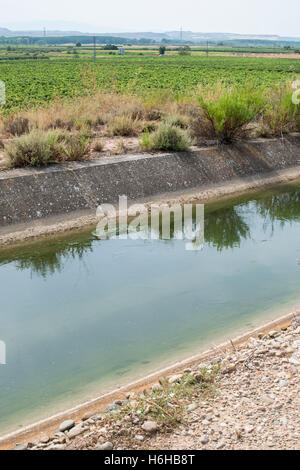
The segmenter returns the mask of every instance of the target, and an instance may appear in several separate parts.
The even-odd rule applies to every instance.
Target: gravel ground
[[[204,366],[209,372],[219,363],[220,369],[214,379],[214,393],[194,395],[179,401],[184,409],[183,418],[180,423],[171,425],[147,416],[147,412],[139,416],[139,398],[151,397],[153,390],[159,389],[161,385],[155,384],[150,391],[128,395],[126,400],[117,401],[108,406],[105,413],[95,414],[87,414],[79,423],[69,420],[61,424],[54,436],[41,436],[38,441],[16,447],[21,450],[26,448],[52,450],[84,449],[99,450],[125,450],[136,449],[181,450],[221,449],[236,450],[243,449],[300,450],[300,385],[299,381],[300,361],[300,316],[293,319],[289,327],[251,338],[244,344],[232,348],[231,352],[217,351],[203,364],[198,364],[191,369],[174,376],[163,378],[171,387],[179,386],[187,375],[197,378]]]

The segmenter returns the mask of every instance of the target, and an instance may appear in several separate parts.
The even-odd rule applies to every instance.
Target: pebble
[[[207,435],[202,435],[204,436],[201,436],[200,440],[201,444],[207,444],[209,441],[209,439]]]
[[[146,421],[142,426],[142,428],[145,432],[150,433],[156,432],[158,430],[158,426],[156,422],[152,421]]]
[[[198,407],[199,406],[195,403],[191,403],[191,404],[187,406],[187,411],[190,412],[191,412],[197,409]]]
[[[106,450],[108,451],[113,450],[113,444],[110,442],[106,442],[106,443],[96,446],[96,450],[102,450],[106,451]]]
[[[75,421],[73,420],[66,420],[60,424],[59,429],[60,432],[64,432],[69,430],[75,426]]]
[[[70,439],[74,438],[84,433],[85,432],[85,428],[81,425],[83,424],[78,424],[78,425],[72,428],[67,434]]]

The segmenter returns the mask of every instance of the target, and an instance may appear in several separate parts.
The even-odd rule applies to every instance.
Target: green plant
[[[58,139],[58,135],[52,132],[45,133],[38,130],[34,130],[27,134],[16,138],[12,141],[5,144],[4,155],[9,167],[44,166],[48,165],[53,162],[61,160],[61,156]]]
[[[165,122],[170,125],[178,127],[182,129],[186,129],[188,128],[190,124],[190,118],[189,120],[188,116],[180,115],[171,115],[173,114],[169,115],[165,118]]]
[[[82,160],[86,158],[89,152],[89,145],[90,139],[84,135],[78,133],[70,136],[65,140],[64,144],[61,149],[62,150],[62,154],[65,160],[72,161]]]
[[[200,109],[201,117],[210,127],[212,138],[217,138],[220,142],[229,143],[239,137],[243,136],[247,125],[258,118],[265,105],[264,97],[261,90],[255,90],[252,86],[242,87],[234,86],[227,88],[222,85],[211,88],[202,93],[198,98]]]
[[[136,407],[139,411],[139,417],[149,418],[161,423],[171,425],[175,425],[184,421],[187,406],[195,398],[211,396],[216,393],[216,378],[220,370],[220,366],[216,365],[210,369],[206,367],[201,368],[196,374],[185,373],[177,382],[170,384],[167,378],[160,379],[159,383],[159,387],[153,390],[145,390],[142,396],[138,398]]]
[[[187,151],[192,144],[192,140],[186,131],[183,131],[177,127],[173,125],[169,125],[168,123],[161,123],[155,132],[150,134],[146,133],[142,135],[140,142],[141,147],[147,150],[175,151]]]
[[[300,113],[299,106],[293,103],[292,97],[293,91],[291,84],[288,83],[283,85],[278,86],[271,90],[266,92],[266,102],[268,103],[262,117],[262,126],[260,130],[262,135],[273,135],[278,136],[291,131],[296,131],[299,126],[300,120]]]
[[[141,129],[141,124],[139,120],[138,119],[134,119],[129,115],[124,115],[114,119],[110,126],[110,131],[112,135],[117,136],[129,137],[138,135]]]

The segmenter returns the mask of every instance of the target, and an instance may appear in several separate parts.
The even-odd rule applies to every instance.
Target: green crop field
[[[108,56],[100,57],[94,62],[80,58],[64,58],[49,60],[31,60],[0,61],[0,80],[5,81],[7,93],[7,104],[1,106],[0,112],[5,114],[33,106],[42,105],[56,98],[71,97],[87,94],[97,88],[104,91],[148,94],[156,90],[165,90],[177,98],[191,92],[197,88],[198,84],[212,84],[219,81],[223,81],[229,84],[234,83],[243,84],[250,81],[258,85],[272,86],[280,81],[294,78],[300,74],[300,60],[293,59],[233,57],[173,56]]]

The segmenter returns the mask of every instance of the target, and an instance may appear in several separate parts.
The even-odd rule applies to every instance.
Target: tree
[[[77,42],[76,45],[76,47],[80,47],[83,45],[79,42]]]
[[[160,46],[159,49],[159,54],[161,55],[165,55],[166,49],[166,47],[164,46]]]
[[[180,47],[178,51],[179,55],[183,56],[190,55],[191,53],[191,48],[188,46],[183,46],[185,47]]]

